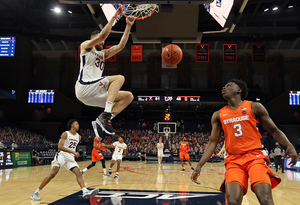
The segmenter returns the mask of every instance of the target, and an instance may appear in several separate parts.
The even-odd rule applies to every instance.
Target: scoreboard
[[[137,96],[137,101],[148,102],[199,102],[201,98],[201,96]]]
[[[28,103],[54,103],[54,97],[55,91],[53,90],[29,90],[28,95]]]
[[[300,105],[300,91],[290,91],[289,96],[289,105]]]
[[[15,53],[15,51],[16,37],[14,36],[6,37],[2,36],[0,36],[0,57],[14,57]]]

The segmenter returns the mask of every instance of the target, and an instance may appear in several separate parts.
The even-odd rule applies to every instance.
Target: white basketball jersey
[[[164,149],[163,148],[163,143],[158,143],[157,149],[160,150]]]
[[[117,141],[113,143],[113,145],[115,148],[113,155],[121,155],[123,154],[123,150],[126,149],[127,149],[127,145],[123,142],[124,143],[120,143],[119,141]]]
[[[67,137],[64,143],[64,147],[75,152],[76,150],[76,148],[79,142],[79,134],[77,133],[74,135],[73,135],[68,131],[66,131],[67,135]]]
[[[95,81],[96,81],[102,77],[102,75],[105,65],[105,57],[104,52],[100,51],[98,51],[93,47],[90,51],[82,55],[80,55],[81,60],[80,63],[80,72],[78,77],[78,81],[83,84],[85,83],[89,83]]]

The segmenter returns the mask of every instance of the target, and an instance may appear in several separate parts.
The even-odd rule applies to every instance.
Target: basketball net
[[[131,15],[135,17],[135,20],[141,20],[149,17],[156,11],[158,14],[159,10],[159,6],[156,4],[121,4],[120,6],[122,9],[122,14],[126,17],[130,16]]]

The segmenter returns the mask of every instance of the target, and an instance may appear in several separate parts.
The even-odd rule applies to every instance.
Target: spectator
[[[1,140],[0,143],[0,149],[6,149],[6,147],[3,142],[3,140]]]
[[[274,147],[273,151],[275,158],[275,164],[276,172],[278,171],[278,167],[281,166],[282,170],[282,173],[284,173],[283,158],[284,154],[284,150],[280,147],[278,142],[275,143],[275,149]]]
[[[14,139],[13,142],[11,145],[11,147],[12,151],[17,149],[18,147],[17,143],[16,143]]]
[[[39,165],[39,156],[40,154],[37,150],[33,149],[32,152],[32,159],[34,160],[35,164],[35,165]]]

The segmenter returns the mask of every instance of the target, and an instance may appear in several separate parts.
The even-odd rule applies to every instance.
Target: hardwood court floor
[[[120,177],[117,181],[113,179],[114,174],[109,178],[103,178],[101,163],[97,163],[96,166],[86,172],[84,178],[87,188],[111,189],[144,191],[148,190],[169,191],[206,192],[217,192],[224,176],[224,168],[223,163],[207,163],[204,167],[201,175],[199,179],[201,186],[191,182],[190,177],[192,170],[186,165],[186,172],[180,172],[181,166],[178,164],[162,164],[160,167],[156,164],[148,164],[138,161],[123,161],[121,164]],[[41,201],[31,201],[30,196],[38,187],[41,182],[48,174],[50,170],[50,165],[0,170],[0,179],[2,179],[0,183],[0,204],[4,205],[13,204],[25,204],[34,205],[51,203],[81,190],[76,181],[75,175],[62,167],[57,176],[40,192]],[[282,180],[279,186],[273,189],[273,196],[276,205],[293,205],[300,204],[300,172],[294,172],[286,171],[285,174],[278,172]],[[247,194],[242,204],[247,205],[247,204],[254,205],[259,204],[255,196],[249,188]],[[78,162],[81,170],[91,163],[91,161]],[[107,170],[111,161],[106,161]],[[116,171],[116,164],[112,169]],[[196,162],[192,164],[196,167]],[[271,171],[275,172],[274,167]]]

